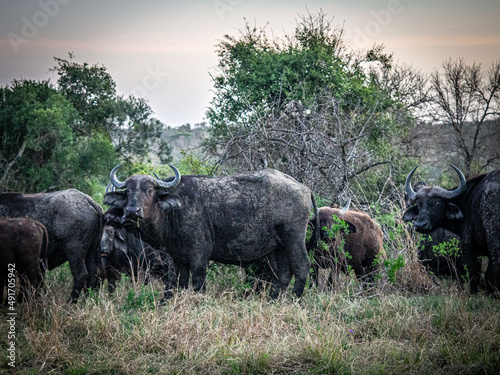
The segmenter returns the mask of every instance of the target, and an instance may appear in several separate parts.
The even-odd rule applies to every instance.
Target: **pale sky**
[[[259,27],[267,25],[266,29],[278,36],[292,32],[300,15],[317,14],[320,9],[332,20],[334,26],[344,26],[346,39],[356,48],[369,48],[375,43],[384,44],[387,52],[393,52],[396,60],[428,73],[439,68],[445,59],[463,57],[467,63],[479,62],[486,69],[493,61],[500,60],[500,0],[287,0],[193,0],[189,1],[71,0],[0,0],[0,86],[8,85],[15,79],[50,79],[55,83],[57,77],[47,70],[55,65],[53,57],[67,58],[69,52],[73,52],[78,63],[103,64],[117,83],[118,92],[126,96],[133,94],[147,99],[158,119],[170,126],[202,122],[213,94],[210,73],[215,74],[217,64],[216,45],[226,34],[237,36],[245,24],[245,19]]]

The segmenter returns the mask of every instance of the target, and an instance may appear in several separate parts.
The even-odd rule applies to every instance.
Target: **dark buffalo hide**
[[[98,257],[98,251],[103,228],[104,220],[102,209],[87,195],[75,189],[71,189],[50,193],[38,194],[0,193],[0,217],[22,217],[27,216],[39,221],[46,226],[49,236],[49,246],[47,252],[48,268],[52,269],[68,261],[74,282],[70,298],[75,303],[83,288],[95,286]]]
[[[443,228],[459,236],[463,262],[467,269],[472,293],[477,291],[480,281],[480,265],[479,256],[488,256],[488,267],[485,275],[486,287],[491,291],[500,291],[500,171],[495,171],[466,180],[461,171],[457,167],[453,166],[460,178],[460,184],[458,188],[451,190],[446,190],[439,187],[431,187],[425,186],[415,192],[411,186],[411,178],[416,167],[408,175],[406,183],[406,190],[412,204],[406,211],[403,218],[405,221],[412,222],[417,231],[423,233],[430,233],[438,228]]]
[[[443,228],[436,228],[435,230],[424,235],[419,249],[418,256],[420,263],[433,275],[440,278],[447,277],[451,277],[459,281],[463,281],[466,280],[467,269],[464,266],[461,254],[460,244],[460,240],[459,236]],[[436,247],[444,243],[451,243],[452,240],[458,240],[459,252],[455,255],[444,255],[436,253]]]
[[[207,266],[211,260],[223,263],[244,266],[272,254],[276,257],[278,282],[271,295],[275,296],[289,284],[291,277],[295,275],[294,293],[299,297],[303,291],[310,266],[305,245],[305,237],[309,214],[314,199],[309,188],[281,172],[269,170],[215,178],[198,176],[182,176],[172,167],[176,173],[175,179],[163,180],[145,175],[135,175],[122,182],[116,179],[116,167],[111,174],[111,180],[116,187],[125,190],[106,193],[104,203],[115,208],[121,208],[126,218],[139,221],[139,228],[145,239],[154,246],[165,248],[175,260],[188,265],[195,291],[204,290]]]

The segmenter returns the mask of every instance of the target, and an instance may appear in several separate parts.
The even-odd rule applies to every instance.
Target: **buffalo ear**
[[[158,193],[157,196],[158,202],[161,209],[166,210],[176,209],[181,207],[182,205],[181,201],[179,197],[168,193]]]
[[[406,222],[410,222],[415,221],[418,219],[419,213],[418,208],[415,204],[414,206],[412,206],[406,210],[403,216],[403,221]]]
[[[452,220],[460,220],[464,218],[464,216],[462,212],[459,207],[452,203],[448,203],[446,209],[446,215],[447,219]]]
[[[126,206],[127,202],[127,190],[122,190],[124,191],[116,191],[107,193],[104,197],[103,202],[104,205],[113,206],[119,208],[123,208]]]

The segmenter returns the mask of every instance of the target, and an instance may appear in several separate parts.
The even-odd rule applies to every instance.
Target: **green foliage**
[[[295,100],[300,101],[308,106],[314,103],[319,95],[327,90],[337,97],[344,97],[343,103],[346,109],[361,100],[371,101],[371,88],[365,85],[365,76],[359,68],[352,68],[343,54],[342,30],[332,30],[330,23],[322,12],[317,16],[303,17],[296,27],[295,32],[282,40],[268,38],[265,28],[251,27],[247,22],[239,40],[227,34],[218,46],[220,75],[214,77],[215,97],[207,114],[211,126],[212,137],[228,136],[227,130],[232,126],[240,127],[253,121],[272,107],[282,108],[288,103]]]
[[[13,85],[1,89],[0,100],[0,160],[3,167],[0,185],[11,190],[30,191],[41,191],[53,187],[66,186],[66,179],[68,175],[67,164],[72,160],[75,147],[75,140],[72,132],[71,125],[78,121],[78,115],[70,103],[50,85],[48,81],[37,82],[25,80],[23,81],[13,81]]]
[[[403,255],[399,255],[397,258],[393,258],[385,259],[384,262],[387,272],[389,281],[393,283],[396,283],[396,272],[404,268],[405,266],[405,261]]]
[[[205,160],[202,160],[198,157],[192,153],[181,149],[181,154],[183,157],[180,164],[179,169],[183,174],[204,175],[210,175],[215,172],[216,166]]]
[[[123,305],[123,310],[127,311],[139,309],[154,309],[156,306],[156,302],[158,299],[159,293],[151,288],[151,286],[147,285],[141,285],[136,288],[129,288],[127,294],[126,298]],[[128,282],[127,278],[124,278],[124,282]]]
[[[434,254],[434,255],[444,257],[455,258],[455,259],[459,256],[461,252],[459,244],[459,240],[456,238],[452,238],[448,241],[445,241],[433,246],[432,250]]]
[[[149,155],[153,149],[161,162],[167,162],[171,160],[171,149],[161,138],[164,125],[153,116],[153,112],[145,99],[132,96],[125,98],[116,94],[116,84],[104,66],[92,65],[85,63],[80,64],[74,61],[74,57],[70,52],[69,59],[55,58],[57,65],[51,69],[59,75],[58,88],[73,105],[78,112],[82,120],[74,130],[77,135],[89,137],[97,133],[105,134],[113,145],[120,158],[125,162],[140,162],[149,161]]]
[[[233,169],[250,170],[271,166],[307,184],[324,196],[335,197],[346,189],[352,180],[358,182],[371,200],[384,188],[388,174],[400,175],[400,165],[405,163],[401,141],[414,123],[407,108],[389,88],[395,86],[373,75],[370,67],[381,65],[388,70],[392,69],[392,54],[383,54],[383,46],[376,46],[365,55],[346,47],[342,29],[332,28],[330,20],[321,12],[317,14],[301,17],[292,33],[281,39],[270,37],[266,29],[246,24],[239,37],[226,35],[218,46],[219,63],[217,75],[213,77],[215,94],[207,113],[209,124],[209,136],[205,141],[206,149],[219,158],[218,163]],[[377,165],[389,165],[391,170],[378,170],[371,172]]]
[[[154,152],[157,159],[164,163],[171,160],[171,148],[161,139],[163,124],[154,117],[151,109],[144,99],[132,97],[124,98],[116,94],[115,82],[103,66],[76,63],[71,53],[68,60],[56,58],[57,66],[51,69],[59,75],[58,87],[53,87],[48,81],[14,80],[12,84],[0,89],[0,190],[35,192],[76,188],[94,197],[102,195],[103,187],[108,179],[109,171],[121,160],[126,163],[152,162],[150,154]]]

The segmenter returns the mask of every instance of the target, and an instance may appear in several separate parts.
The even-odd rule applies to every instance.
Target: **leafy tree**
[[[210,152],[219,157],[219,163],[243,170],[271,167],[279,169],[306,183],[319,193],[337,199],[338,194],[346,191],[357,177],[380,165],[388,165],[395,176],[402,160],[398,146],[402,137],[413,122],[410,112],[410,106],[389,91],[388,84],[381,83],[388,71],[393,70],[392,55],[383,54],[383,46],[376,46],[365,54],[346,50],[342,29],[333,29],[323,13],[301,18],[292,34],[282,39],[268,37],[265,28],[250,27],[248,23],[238,39],[227,35],[218,46],[219,72],[214,78],[215,95],[207,114],[210,125],[208,140],[205,145]],[[372,183],[383,186],[383,177],[376,176]],[[372,185],[369,191],[377,191]]]
[[[78,122],[78,115],[71,103],[60,94],[46,81],[37,82],[29,80],[19,81],[15,80],[11,86],[0,89],[0,164],[3,165],[0,186],[5,189],[28,191],[44,190],[49,189],[53,186],[66,186],[65,179],[70,161],[73,155],[74,139],[70,124]]]
[[[69,59],[55,58],[57,65],[51,69],[58,74],[58,90],[63,93],[73,105],[81,117],[81,122],[75,124],[74,131],[76,135],[89,137],[95,134],[106,134],[113,144],[117,153],[124,162],[139,162],[150,161],[151,152],[154,152],[161,162],[167,162],[171,160],[171,148],[161,138],[164,125],[160,121],[153,117],[153,113],[145,99],[130,96],[126,98],[117,94],[115,82],[104,66],[92,65],[86,63],[80,64],[74,61],[74,56],[70,52]]]
[[[170,161],[171,149],[161,138],[163,124],[153,117],[153,112],[145,100],[131,96],[126,98],[117,95],[114,81],[103,66],[75,63],[71,54],[69,60],[56,58],[57,66],[52,69],[59,74],[58,86],[54,87],[47,81],[38,82],[27,80],[16,81],[0,90],[0,190],[17,190],[25,192],[36,192],[74,187],[95,196],[99,195],[112,167],[120,161],[128,164],[150,162],[152,155],[161,162]]]

